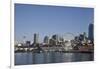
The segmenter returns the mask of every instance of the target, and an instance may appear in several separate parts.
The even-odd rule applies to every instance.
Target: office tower
[[[58,43],[59,45],[63,45],[64,43],[64,38],[61,36],[59,36],[58,39]]]
[[[82,34],[79,35],[79,40],[82,41],[84,40],[84,35]]]
[[[55,41],[51,38],[50,40],[49,38],[49,45],[53,45],[51,46],[55,45]]]
[[[52,38],[53,39],[57,41],[58,41],[58,35],[53,35]]]
[[[84,40],[87,36],[86,32],[83,32],[84,38]]]
[[[30,41],[26,41],[26,46],[30,46],[31,45]]]
[[[35,33],[34,36],[34,44],[40,43],[39,42],[39,34]]]
[[[79,41],[79,37],[77,36],[75,36],[74,40],[77,41]]]
[[[87,41],[87,36],[86,32],[83,33],[84,37],[84,41]]]
[[[45,44],[49,44],[49,37],[47,36],[44,37],[44,42]]]
[[[53,35],[52,38],[55,42],[55,46],[56,44],[57,46],[59,39],[58,35]]]
[[[94,40],[94,28],[93,24],[89,24],[88,33],[88,39],[92,41]]]

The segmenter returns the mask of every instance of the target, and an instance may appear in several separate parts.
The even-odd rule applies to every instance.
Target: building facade
[[[94,25],[93,24],[89,24],[88,33],[88,39],[92,41],[94,40]]]
[[[34,36],[34,44],[40,43],[39,42],[39,34],[35,33]]]
[[[44,42],[45,44],[49,44],[49,37],[47,36],[44,37]]]

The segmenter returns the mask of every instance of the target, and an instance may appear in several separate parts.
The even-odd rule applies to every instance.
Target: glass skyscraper
[[[93,41],[94,39],[94,25],[93,24],[89,24],[88,35],[88,39]]]

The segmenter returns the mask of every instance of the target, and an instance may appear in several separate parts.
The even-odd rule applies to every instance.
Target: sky
[[[84,32],[86,32],[88,35],[88,25],[91,23],[93,23],[94,9],[92,8],[75,7],[59,6],[42,5],[37,5],[27,4],[15,4],[15,27],[14,25],[15,29],[15,41],[20,42],[24,41],[22,40],[28,40],[33,41],[33,35],[34,33],[38,33],[39,35],[39,40],[42,41],[44,37],[44,36],[48,35],[50,37],[55,34],[65,35],[66,34],[67,36],[67,33],[71,33],[75,36],[80,34]],[[22,37],[25,36],[27,37],[25,39]],[[72,37],[69,34],[70,38]]]

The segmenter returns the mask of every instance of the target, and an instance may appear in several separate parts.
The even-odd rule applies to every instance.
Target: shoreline
[[[73,50],[71,51],[15,51],[15,53],[45,53],[54,52],[67,53],[94,53],[94,51],[83,51]]]

